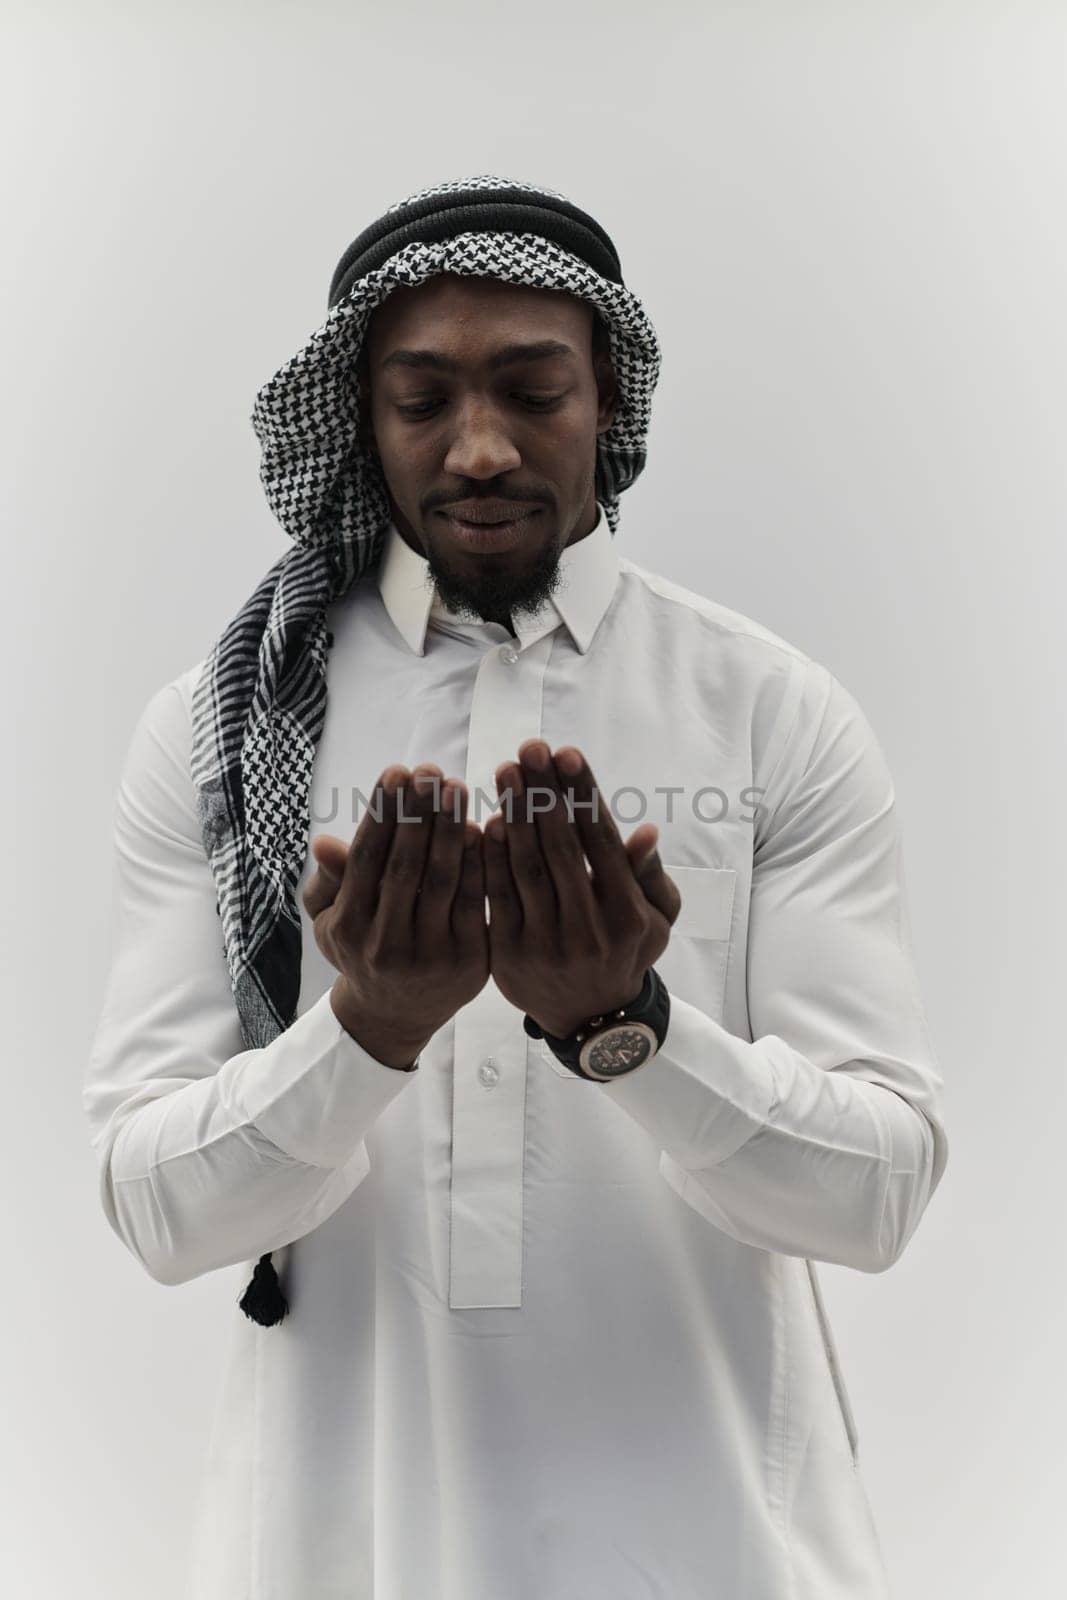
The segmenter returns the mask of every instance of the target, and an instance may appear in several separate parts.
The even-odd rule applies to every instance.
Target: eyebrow
[[[574,358],[577,354],[569,345],[556,340],[547,339],[530,343],[514,343],[498,349],[488,360],[489,370],[494,371],[517,362],[544,360],[560,357]],[[416,369],[426,368],[453,373],[460,371],[460,364],[433,350],[400,348],[392,352],[381,364],[382,370],[393,368]]]

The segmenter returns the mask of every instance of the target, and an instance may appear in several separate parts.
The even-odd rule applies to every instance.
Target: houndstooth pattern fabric
[[[619,497],[641,472],[661,354],[654,328],[638,298],[556,244],[535,234],[465,232],[439,243],[410,243],[351,287],[305,344],[257,393],[251,421],[262,448],[260,477],[269,505],[295,546],[275,563],[211,648],[194,693],[192,773],[204,843],[215,881],[225,954],[246,1048],[265,1046],[295,1019],[300,984],[301,931],[296,889],[307,856],[312,769],[326,711],[329,638],[325,609],[378,564],[392,512],[380,464],[356,439],[360,399],[356,365],[371,313],[399,286],[415,286],[440,273],[492,277],[518,285],[566,291],[596,305],[606,324],[619,392],[615,421],[598,439],[594,490],[614,536],[619,522]],[[427,188],[389,207],[387,215],[422,197],[513,187],[560,200],[568,198],[542,187],[484,174]]]

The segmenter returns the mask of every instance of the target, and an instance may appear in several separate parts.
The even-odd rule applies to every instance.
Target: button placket
[[[452,1093],[449,1305],[457,1310],[522,1305],[523,1191],[527,1042],[520,1011],[502,996],[491,978],[478,995],[455,1015]],[[550,633],[518,652],[510,645],[493,646],[481,660],[472,695],[465,780],[470,798],[472,819],[483,826],[496,799],[495,768],[513,756],[524,738],[540,736],[543,679],[553,640]]]

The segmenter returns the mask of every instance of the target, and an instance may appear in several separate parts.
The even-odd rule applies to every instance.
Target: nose
[[[511,438],[504,421],[493,406],[473,401],[456,409],[453,431],[444,465],[445,471],[458,477],[474,479],[492,478],[521,466],[522,458]]]

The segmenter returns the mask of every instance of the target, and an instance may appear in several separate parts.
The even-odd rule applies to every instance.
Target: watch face
[[[654,1030],[645,1023],[623,1023],[607,1029],[590,1040],[581,1048],[580,1063],[582,1070],[597,1078],[608,1079],[619,1076],[639,1067],[655,1053],[658,1041]]]

